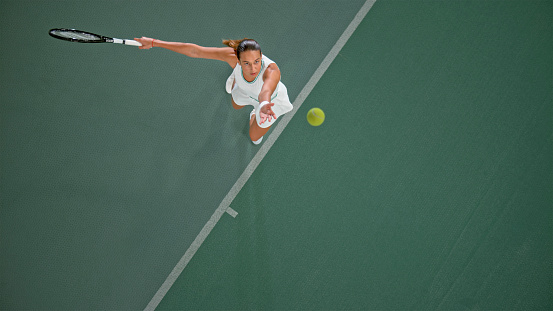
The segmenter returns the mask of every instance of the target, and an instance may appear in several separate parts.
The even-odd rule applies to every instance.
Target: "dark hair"
[[[256,41],[252,39],[245,38],[241,40],[223,40],[223,44],[228,46],[234,49],[236,54],[237,58],[240,59],[240,53],[246,51],[260,51],[261,54],[261,49],[259,45]]]

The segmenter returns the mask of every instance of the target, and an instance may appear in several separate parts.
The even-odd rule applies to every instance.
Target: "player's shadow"
[[[255,154],[259,148],[252,143],[249,137],[249,115],[253,107],[249,106],[237,110],[233,108],[230,95],[221,90],[220,94],[216,94],[211,97],[212,103],[210,103],[207,115],[201,116],[205,119],[201,122],[205,137],[202,145],[194,154],[194,158],[209,159],[223,157],[229,166],[235,166],[243,169]],[[217,79],[222,81],[217,81],[217,85],[224,85],[227,76],[225,75]]]

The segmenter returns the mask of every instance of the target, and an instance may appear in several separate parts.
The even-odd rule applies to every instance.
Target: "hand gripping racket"
[[[138,46],[142,46],[142,44],[134,40],[124,39],[120,39],[102,36],[88,32],[71,29],[52,29],[49,31],[49,35],[55,38],[59,39],[73,42],[88,43],[115,43],[127,45]]]

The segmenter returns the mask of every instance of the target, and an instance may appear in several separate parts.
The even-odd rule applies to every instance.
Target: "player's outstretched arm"
[[[230,66],[234,68],[238,62],[233,48],[227,47],[220,48],[212,47],[205,47],[190,43],[176,42],[169,42],[146,37],[134,38],[143,45],[139,49],[149,49],[153,47],[160,47],[194,58],[212,59],[227,62]]]
[[[267,68],[265,72],[263,77],[264,83],[258,97],[258,102],[263,103],[268,102],[260,108],[260,123],[264,123],[266,121],[270,122],[272,118],[276,119],[276,115],[272,109],[275,103],[271,103],[271,96],[274,92],[280,80],[280,70],[276,64],[272,63]]]

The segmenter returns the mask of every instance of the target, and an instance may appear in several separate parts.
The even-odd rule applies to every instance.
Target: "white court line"
[[[296,99],[293,104],[294,108],[291,112],[284,115],[266,141],[254,157],[211,217],[162,285],[146,307],[144,311],[153,311],[158,305],[187,265],[196,252],[224,213],[228,211],[231,203],[250,177],[264,157],[310,93],[356,29],[377,0],[367,0],[346,29],[302,90]]]
[[[229,206],[226,210],[227,213],[234,218],[237,218],[235,217],[239,214],[236,211]]]

